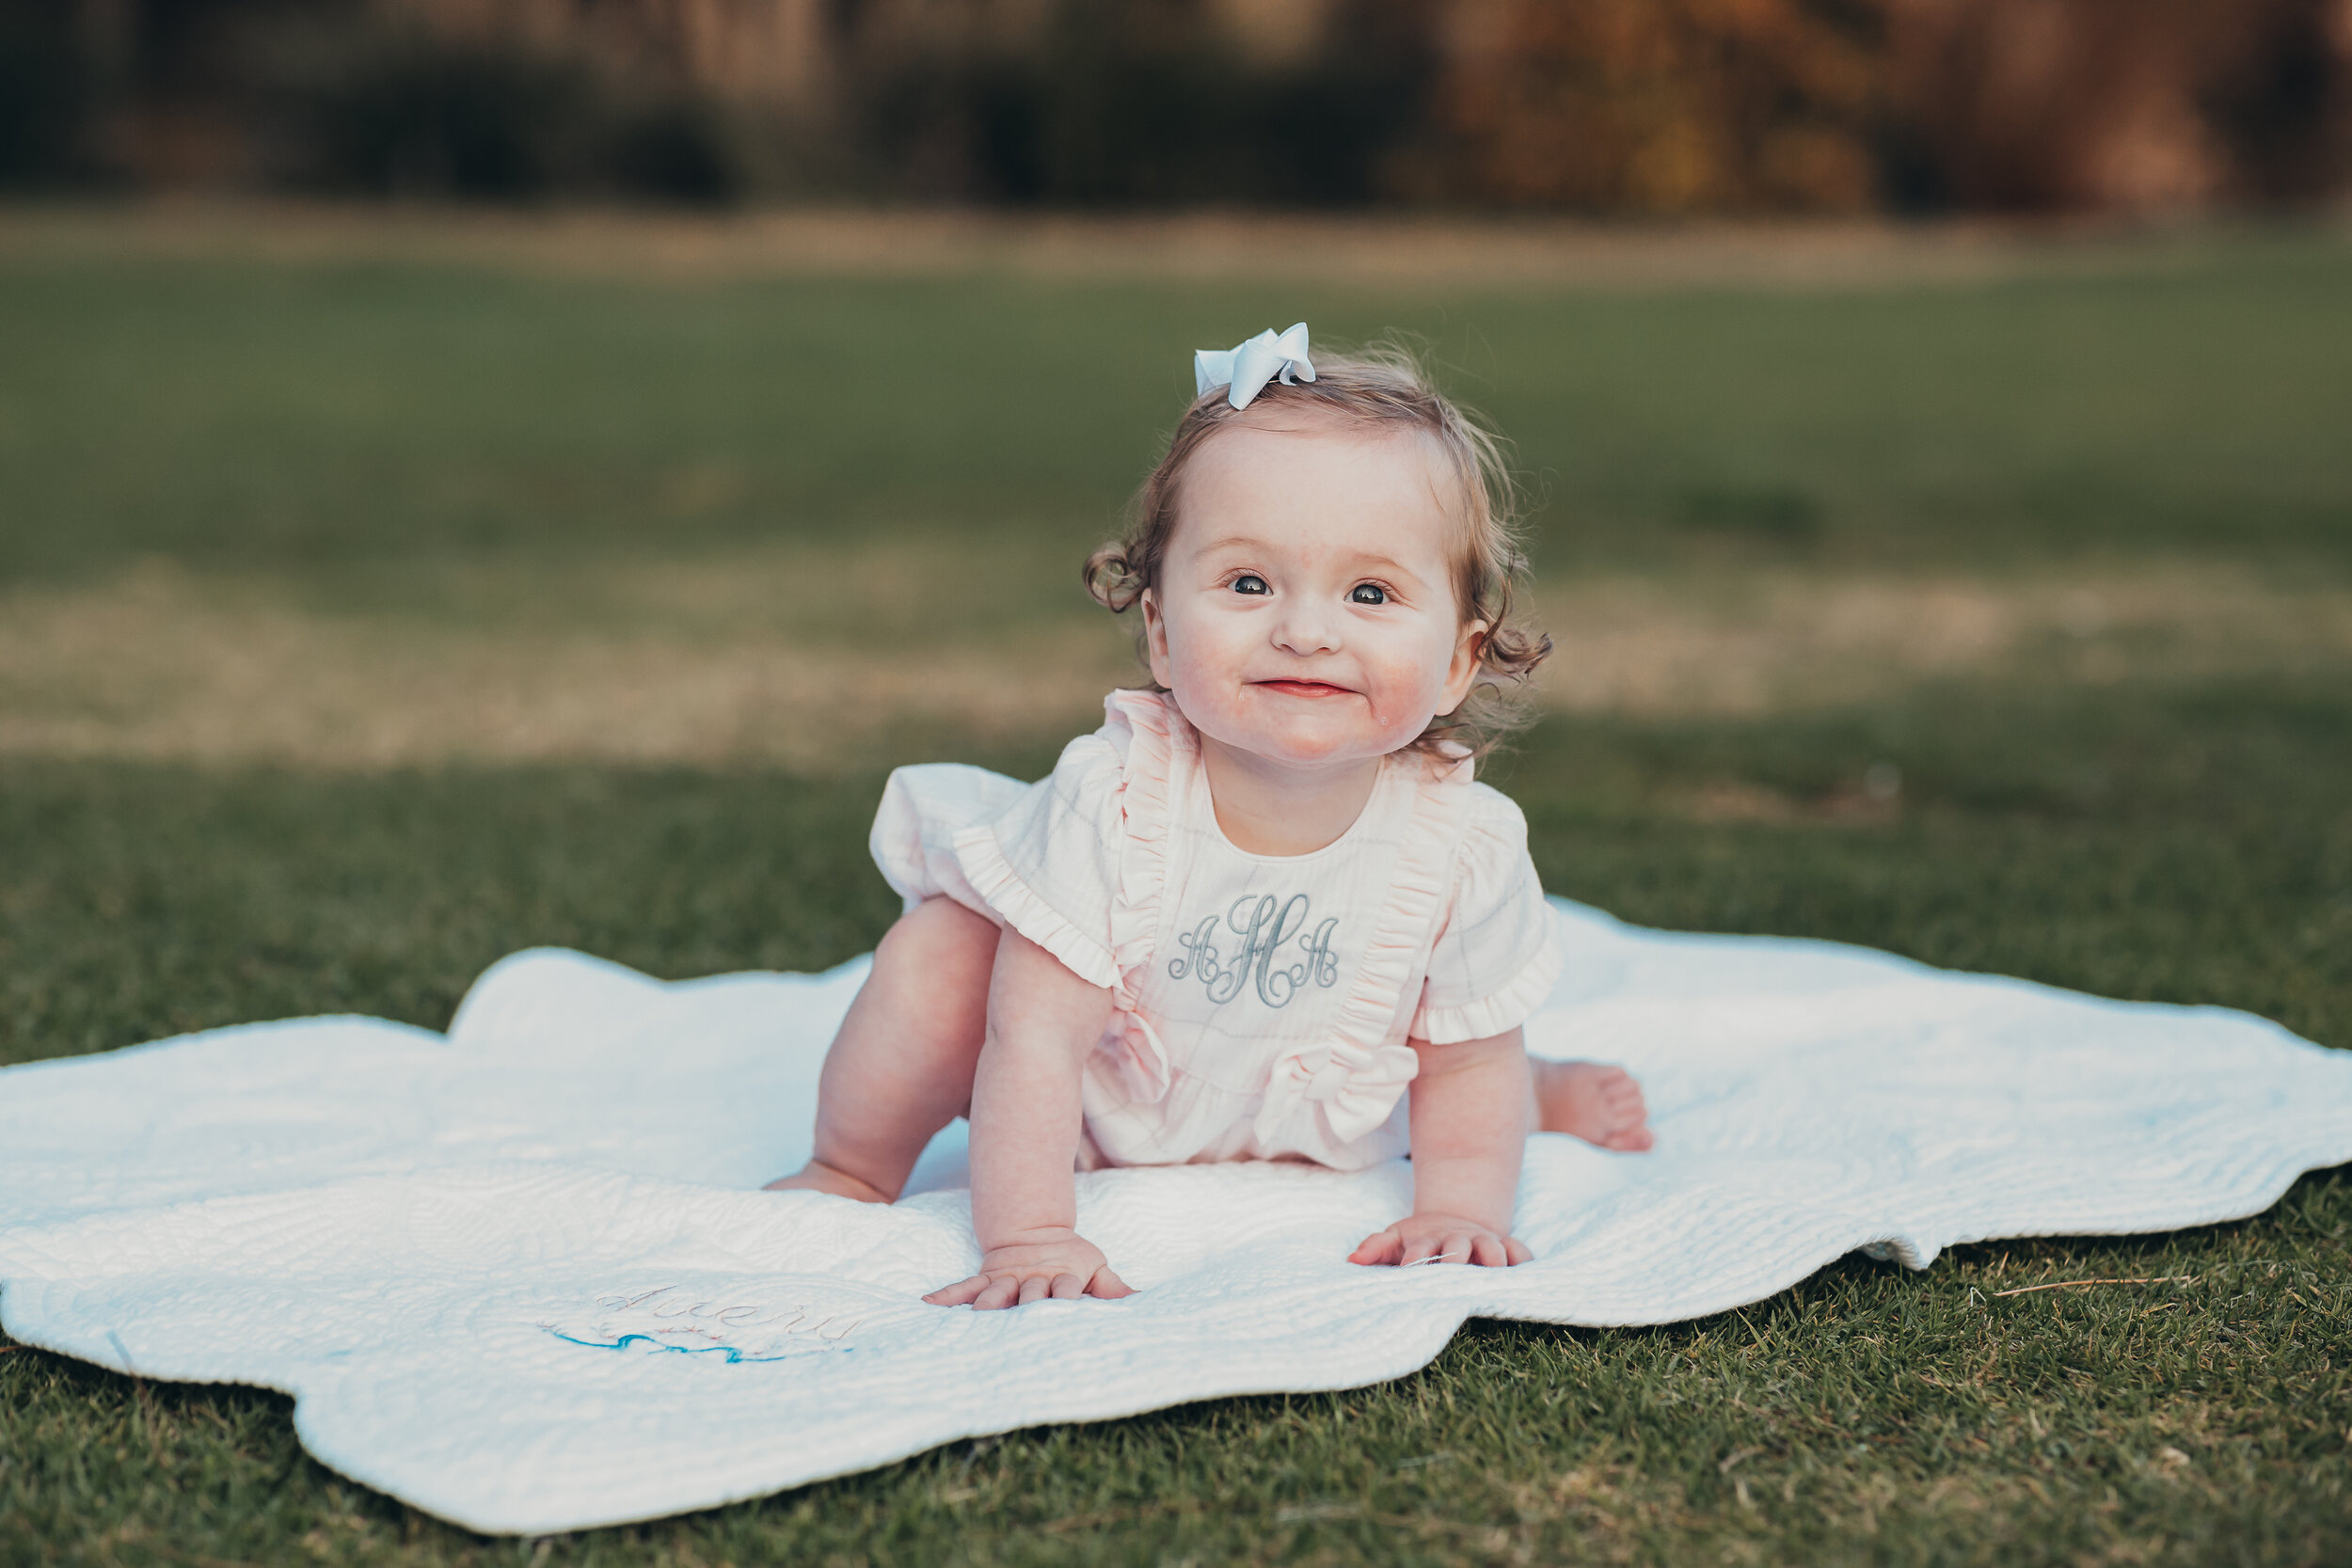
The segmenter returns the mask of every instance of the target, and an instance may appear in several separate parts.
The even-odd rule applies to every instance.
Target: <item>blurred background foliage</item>
[[[1053,204],[1404,204],[1646,214],[2159,209],[2307,204],[2338,196],[2352,178],[2352,0],[11,0],[0,9],[0,184],[23,189],[276,190],[468,199],[624,198],[702,204],[806,198]]]

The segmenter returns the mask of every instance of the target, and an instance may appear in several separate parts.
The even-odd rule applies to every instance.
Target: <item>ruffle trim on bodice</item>
[[[1173,782],[1181,768],[1190,770],[1198,740],[1165,699],[1153,693],[1120,689],[1105,697],[1106,730],[1123,743],[1123,782],[1120,796],[1124,833],[1118,882],[1110,912],[1111,954],[1120,975],[1114,986],[1116,1006],[1131,1012],[1137,1002],[1133,977],[1149,965],[1159,944],[1171,847]]]
[[[1124,756],[1120,798],[1123,836],[1119,876],[1110,911],[1111,955],[1116,972],[1113,1020],[1092,1060],[1092,1070],[1112,1070],[1129,1101],[1152,1104],[1166,1099],[1173,1085],[1173,1064],[1162,1038],[1140,1010],[1135,983],[1159,947],[1172,832],[1172,783],[1181,768],[1189,768],[1196,740],[1165,699],[1154,693],[1120,689],[1105,696],[1106,731]]]

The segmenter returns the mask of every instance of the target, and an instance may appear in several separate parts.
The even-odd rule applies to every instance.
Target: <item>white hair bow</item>
[[[1245,409],[1268,382],[1278,376],[1283,385],[1315,381],[1316,374],[1309,355],[1308,325],[1301,321],[1278,336],[1271,328],[1226,351],[1199,350],[1195,356],[1196,396],[1204,395],[1218,385],[1227,385],[1229,404],[1236,410]]]

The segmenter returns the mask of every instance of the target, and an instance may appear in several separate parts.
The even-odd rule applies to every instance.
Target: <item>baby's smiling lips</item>
[[[1260,687],[1286,695],[1312,699],[1319,699],[1355,695],[1347,689],[1321,682],[1285,679],[1276,679],[1251,683]]]

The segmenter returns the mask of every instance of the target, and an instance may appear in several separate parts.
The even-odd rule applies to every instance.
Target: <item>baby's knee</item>
[[[929,969],[976,967],[984,974],[993,964],[1000,931],[993,921],[946,895],[932,895],[903,915],[885,935],[877,950],[877,962],[913,963]]]

